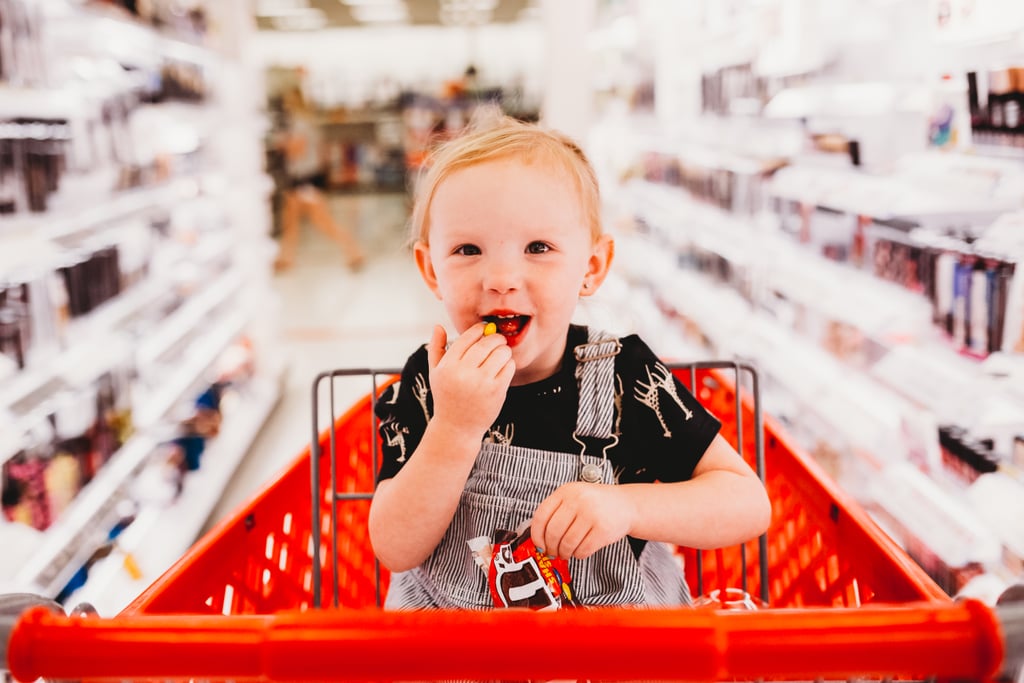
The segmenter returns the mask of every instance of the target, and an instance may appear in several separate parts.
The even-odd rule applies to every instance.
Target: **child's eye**
[[[470,256],[471,255],[478,255],[481,253],[480,249],[476,245],[468,244],[464,244],[456,248],[453,253],[457,254]]]
[[[549,244],[539,241],[535,241],[530,243],[526,249],[527,253],[534,254],[540,254],[548,252],[551,248]]]

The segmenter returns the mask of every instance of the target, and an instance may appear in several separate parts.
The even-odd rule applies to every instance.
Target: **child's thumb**
[[[444,327],[440,325],[436,325],[434,329],[430,340],[426,345],[428,356],[428,367],[432,369],[436,367],[444,356],[447,342],[447,335]]]

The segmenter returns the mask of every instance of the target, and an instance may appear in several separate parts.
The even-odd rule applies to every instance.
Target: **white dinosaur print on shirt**
[[[397,446],[400,450],[400,456],[396,461],[402,463],[406,461],[407,455],[407,449],[405,437],[409,432],[409,427],[401,425],[393,419],[381,424],[381,429],[386,445],[390,447]]]
[[[399,396],[400,386],[400,381],[396,381],[390,388],[391,392],[390,398],[383,401],[384,405],[396,405]]]
[[[655,413],[663,429],[664,438],[670,438],[672,434],[667,425],[661,412],[660,403],[659,389],[663,389],[674,401],[684,413],[686,420],[690,420],[694,413],[684,405],[677,393],[672,375],[668,369],[658,362],[654,367],[653,373],[650,366],[646,367],[648,383],[638,380],[634,392],[635,398],[641,403],[652,409]]]
[[[511,445],[514,433],[514,424],[509,423],[505,425],[501,431],[495,428],[489,429],[484,439],[485,442],[501,445]]]
[[[429,395],[429,389],[425,378],[422,373],[417,373],[412,393],[420,405],[424,415],[427,424],[431,418],[427,404],[427,399]]]

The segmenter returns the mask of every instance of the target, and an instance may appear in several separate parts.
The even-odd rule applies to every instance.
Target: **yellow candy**
[[[487,322],[485,326],[483,331],[483,335],[486,336],[496,333],[497,329],[495,323],[491,322]]]

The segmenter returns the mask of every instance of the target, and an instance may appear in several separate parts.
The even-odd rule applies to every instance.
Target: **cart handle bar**
[[[151,677],[259,678],[282,681],[389,679],[395,680],[556,678],[697,680],[846,678],[852,676],[930,676],[959,680],[988,680],[999,671],[1013,675],[1009,662],[1024,656],[1024,604],[992,609],[976,600],[951,603],[916,603],[856,608],[777,609],[745,612],[629,609],[566,610],[550,613],[525,610],[390,612],[373,609],[321,610],[249,616],[175,615],[65,617],[38,606],[24,612],[13,628],[9,643],[9,668],[16,680]]]

